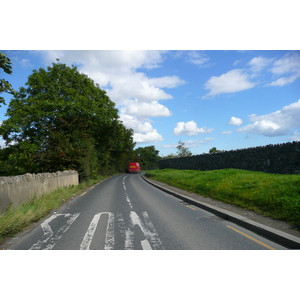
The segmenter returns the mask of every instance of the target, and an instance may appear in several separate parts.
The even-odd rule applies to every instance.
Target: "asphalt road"
[[[10,249],[53,250],[164,250],[187,250],[191,249],[200,250],[204,249],[225,250],[259,250],[288,249],[226,220],[222,219],[211,213],[189,204],[158,189],[145,182],[139,174],[122,174],[110,178],[94,186],[83,193],[75,197],[41,221],[38,225],[24,236],[16,238]]]

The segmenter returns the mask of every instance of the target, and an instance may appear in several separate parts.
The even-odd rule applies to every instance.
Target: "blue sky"
[[[46,68],[58,57],[62,63],[77,65],[80,72],[85,73],[96,82],[106,91],[119,110],[120,117],[126,127],[134,129],[134,139],[138,147],[154,145],[161,155],[176,153],[176,147],[179,140],[183,141],[193,154],[207,153],[211,147],[215,147],[220,150],[231,150],[300,140],[300,51],[254,50],[245,51],[225,50],[202,51],[192,50],[170,50],[166,51],[148,50],[123,50],[93,50],[43,51],[4,50],[12,62],[13,74],[8,75],[1,71],[0,75],[11,83],[14,89],[24,86],[33,69]],[[0,121],[4,120],[8,105],[2,105],[0,109]],[[10,98],[9,94],[2,94],[9,105]]]

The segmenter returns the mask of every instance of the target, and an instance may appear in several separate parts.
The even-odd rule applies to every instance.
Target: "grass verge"
[[[146,172],[146,176],[165,183],[191,192],[212,198],[250,210],[254,211],[263,215],[287,222],[296,225],[299,230],[300,224],[300,175],[294,175],[270,174],[268,173],[256,172],[234,169],[227,169],[208,171],[162,169],[164,170],[154,170]]]
[[[23,204],[22,206],[16,208],[10,207],[4,214],[0,215],[0,243],[7,237],[11,237],[25,229],[31,224],[39,220],[47,215],[50,211],[59,208],[64,202],[69,200],[74,196],[84,191],[89,187],[108,177],[109,176],[100,176],[95,179],[83,182],[76,186],[72,186],[64,188],[60,188],[48,194],[46,194],[39,198]]]

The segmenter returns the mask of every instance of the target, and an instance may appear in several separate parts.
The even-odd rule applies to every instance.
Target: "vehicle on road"
[[[139,163],[137,162],[130,162],[128,168],[128,173],[141,173],[141,168]]]

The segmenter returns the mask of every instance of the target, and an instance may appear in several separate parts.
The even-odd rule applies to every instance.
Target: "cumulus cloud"
[[[296,52],[289,52],[281,58],[277,60],[270,58],[266,58],[262,56],[258,56],[253,58],[245,65],[243,69],[235,69],[231,70],[226,73],[219,76],[213,76],[204,84],[204,88],[210,92],[202,97],[203,99],[207,98],[211,98],[217,95],[222,94],[239,92],[245,90],[250,89],[264,82],[264,86],[284,86],[293,82],[300,77],[300,54]],[[250,80],[257,77],[261,77],[261,81],[254,82]],[[269,71],[272,76],[271,81],[267,75]],[[233,65],[241,64],[241,61],[236,61]]]
[[[213,128],[208,128],[204,127],[202,128],[198,128],[196,122],[192,121],[188,121],[190,122],[178,122],[175,128],[174,129],[174,134],[177,135],[189,135],[187,136],[197,135],[200,133],[209,133],[213,131]]]
[[[249,133],[271,137],[276,136],[280,136],[288,134],[292,130],[297,130],[300,126],[300,98],[298,101],[291,104],[282,108],[282,109],[272,113],[266,115],[258,116],[255,114],[249,116],[249,120],[253,123],[240,128],[238,131],[245,133]]]
[[[141,117],[167,117],[171,115],[171,113],[169,109],[156,101],[150,102],[152,103],[144,102],[140,102],[136,99],[134,100],[129,100],[124,108],[120,109],[122,113]]]
[[[163,137],[157,132],[157,130],[152,127],[152,125],[147,118],[142,119],[130,115],[124,114],[121,113],[120,118],[122,121],[125,127],[134,129],[133,141],[137,143],[146,143],[162,141]]]
[[[204,84],[204,88],[211,91],[202,98],[207,98],[212,97],[219,94],[228,93],[232,93],[241,91],[249,89],[254,87],[255,83],[249,81],[249,75],[241,69],[235,69],[219,76],[213,76]]]
[[[149,84],[153,86],[155,86],[159,88],[173,88],[177,87],[177,86],[185,83],[185,81],[180,79],[178,76],[164,76],[164,77],[148,79]]]
[[[174,88],[184,83],[178,76],[166,76],[158,78],[149,78],[139,70],[157,68],[163,60],[163,55],[164,51],[123,51],[119,50],[111,51],[105,50],[97,51],[93,50],[89,51],[75,51],[52,51],[42,52],[45,56],[45,60],[48,64],[58,58],[65,63],[78,65],[79,70],[95,80],[95,82],[99,83],[102,89],[105,89],[112,100],[118,105],[122,106],[124,99],[137,99],[142,102],[160,101],[166,99],[172,99],[172,96],[164,91],[163,88]]]
[[[124,99],[130,99],[134,98],[141,102],[148,102],[169,99],[174,98],[170,95],[160,88],[169,87],[172,82],[172,87],[176,87],[180,82],[180,80],[166,81],[168,80],[158,78],[152,79],[147,78],[144,74],[136,73],[129,76],[118,76],[114,75],[109,78],[109,83],[111,87],[106,89],[109,96],[113,101],[120,105],[124,104]],[[156,82],[159,83],[159,87],[154,85]],[[162,85],[164,81],[167,86]]]
[[[243,120],[239,118],[232,116],[229,122],[228,121],[228,125],[239,126],[243,123]]]
[[[158,133],[156,129],[153,129],[153,131],[145,133],[134,133],[133,140],[138,143],[149,143],[154,142],[163,141],[163,140],[162,136]]]
[[[133,116],[120,113],[120,118],[125,126],[129,128],[131,128],[135,131],[141,133],[151,132],[153,129],[152,125],[151,124],[147,119],[142,121],[139,119]]]
[[[158,101],[172,99],[172,95],[166,92],[164,88],[173,88],[186,83],[177,76],[166,76],[155,78],[150,78],[142,71],[157,68],[159,68],[164,59],[164,55],[165,51],[138,51],[118,50],[110,51],[106,50],[96,51],[75,51],[46,51],[40,52],[44,55],[45,63],[49,65],[58,57],[62,63],[77,65],[79,71],[87,75],[100,85],[101,88],[106,91],[111,100],[116,103],[117,108],[119,109],[125,126],[134,130],[134,138],[136,142],[153,142],[162,140],[162,136],[154,129],[147,118],[152,117],[167,117],[171,115],[171,111],[165,106]],[[146,127],[149,131],[144,131]]]

